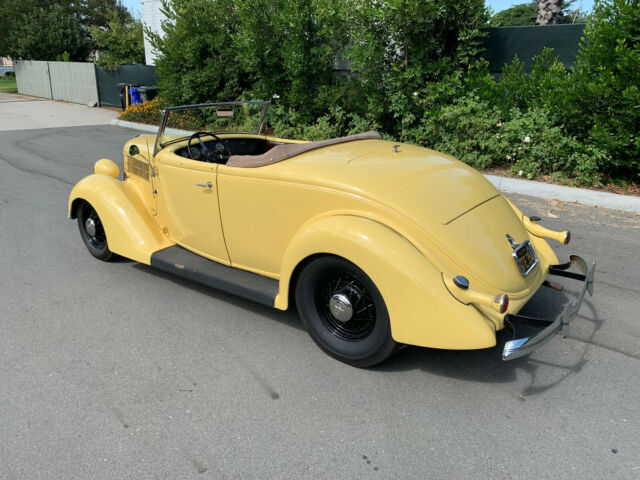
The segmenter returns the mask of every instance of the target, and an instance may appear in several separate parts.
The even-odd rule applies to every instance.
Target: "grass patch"
[[[16,77],[14,76],[4,75],[6,76],[0,77],[0,92],[7,93],[15,93],[18,91],[17,88]]]

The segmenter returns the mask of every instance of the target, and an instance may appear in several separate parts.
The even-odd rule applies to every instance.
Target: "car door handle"
[[[210,182],[205,183],[207,184],[196,184],[196,186],[207,188],[208,186],[208,188],[212,188],[213,184]]]

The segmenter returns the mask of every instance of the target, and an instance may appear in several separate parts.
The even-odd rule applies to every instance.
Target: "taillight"
[[[498,304],[498,310],[500,314],[504,314],[507,310],[509,305],[509,299],[508,295],[504,294],[503,295],[499,295],[495,297],[494,302]]]
[[[563,243],[565,245],[569,244],[569,243],[571,239],[571,232],[566,230]]]

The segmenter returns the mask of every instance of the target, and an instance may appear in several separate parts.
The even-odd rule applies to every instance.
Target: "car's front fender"
[[[390,318],[392,336],[397,342],[428,347],[454,349],[474,349],[494,346],[496,342],[494,325],[474,307],[457,301],[446,289],[442,280],[442,274],[410,242],[395,231],[380,223],[370,219],[351,215],[336,215],[316,219],[303,226],[291,241],[284,258],[280,278],[280,290],[275,302],[277,308],[286,309],[288,305],[290,284],[299,267],[304,264],[305,260],[319,254],[337,255],[351,261],[367,273],[379,289],[386,304]]]
[[[109,248],[112,252],[142,263],[149,264],[151,254],[155,251],[173,245],[164,235],[139,197],[134,187],[130,182],[122,181],[104,174],[92,174],[79,181],[72,190],[69,198],[68,207],[69,218],[76,218],[78,205],[82,200],[91,204],[98,214],[104,226]]]

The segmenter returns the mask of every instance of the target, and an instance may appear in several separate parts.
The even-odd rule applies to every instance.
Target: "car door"
[[[171,240],[189,250],[208,258],[228,265],[229,261],[220,219],[217,185],[217,171],[218,165],[184,158],[166,150],[161,150],[155,160],[155,176],[157,211],[157,221]]]

